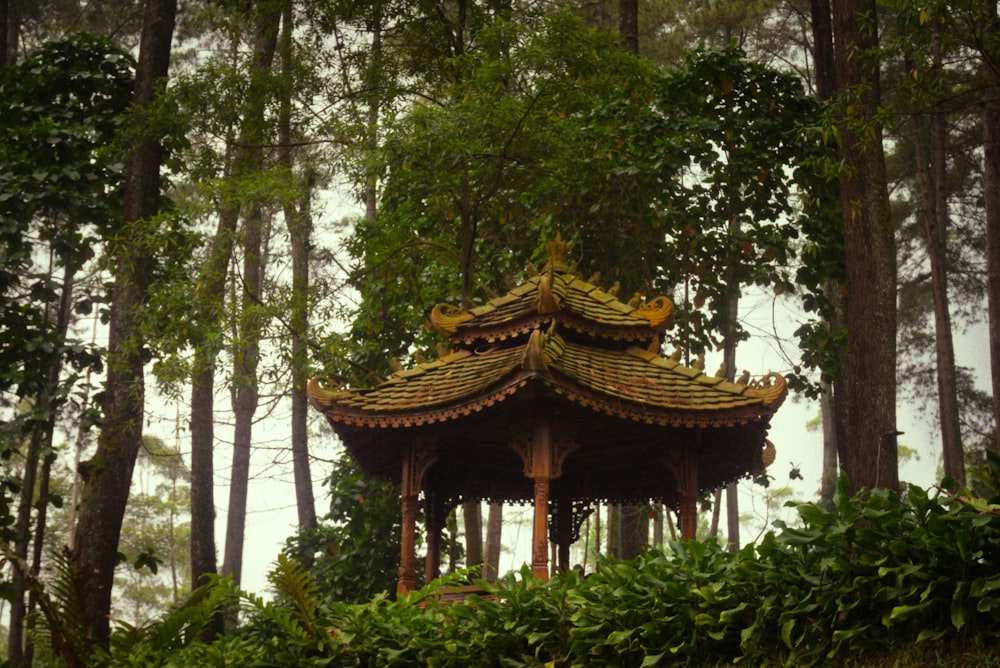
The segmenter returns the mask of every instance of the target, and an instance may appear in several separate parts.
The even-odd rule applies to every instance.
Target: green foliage
[[[62,267],[70,278],[87,262],[99,254],[101,243],[112,235],[118,224],[123,167],[121,156],[109,147],[125,121],[132,91],[132,58],[109,44],[85,35],[77,35],[42,47],[26,61],[7,70],[0,82],[0,311],[0,390],[16,389],[18,396],[36,396],[45,384],[54,358],[66,359],[78,368],[100,366],[98,355],[83,344],[59,340],[52,322],[61,284],[52,267]],[[104,297],[101,293],[77,297],[76,311],[87,314]],[[36,266],[39,254],[49,255],[53,261],[48,268]]]
[[[818,131],[819,107],[795,78],[749,61],[738,48],[695,52],[678,71],[663,72],[619,49],[612,34],[587,30],[571,16],[556,15],[515,25],[504,22],[484,26],[478,34],[480,48],[455,60],[463,75],[432,104],[415,104],[386,127],[384,143],[371,159],[383,175],[377,220],[359,223],[347,247],[355,260],[354,281],[363,299],[352,326],[361,365],[382,372],[389,357],[405,357],[415,336],[418,348],[430,349],[432,338],[419,332],[434,303],[476,301],[507,290],[529,264],[544,262],[544,242],[558,232],[571,243],[584,272],[599,272],[605,284],[617,283],[624,300],[636,294],[672,294],[679,314],[676,343],[696,354],[715,347],[724,337],[746,338],[744,331],[723,332],[722,307],[746,285],[770,286],[781,295],[803,284],[813,302],[822,298],[821,286],[841,246],[829,243],[831,189],[817,170],[826,167],[829,150]],[[792,270],[800,234],[810,250],[822,249],[828,264],[793,279]]]
[[[995,657],[989,649],[1000,636],[1000,457],[991,454],[979,477],[991,496],[909,488],[902,494],[880,489],[851,498],[847,479],[840,479],[832,510],[807,503],[797,504],[800,522],[766,535],[760,544],[732,555],[714,543],[678,542],[629,562],[602,561],[587,578],[571,572],[540,583],[525,569],[494,584],[475,582],[483,590],[459,603],[443,601],[442,594],[462,580],[439,580],[394,602],[380,595],[360,605],[328,601],[300,564],[283,556],[271,577],[278,596],[273,604],[244,594],[255,621],[244,634],[176,653],[162,652],[159,665],[179,665],[190,656],[226,655],[266,665],[379,666],[547,666],[788,665],[878,665],[901,648],[907,656],[931,656],[971,647],[981,656]],[[133,665],[121,654],[112,665]],[[152,656],[148,645],[130,650]]]
[[[309,564],[310,577],[321,587],[326,601],[362,602],[370,600],[377,595],[395,590],[398,573],[401,529],[400,516],[400,499],[398,486],[363,475],[354,463],[345,455],[330,479],[330,511],[316,529],[304,531],[289,539],[285,552]]]

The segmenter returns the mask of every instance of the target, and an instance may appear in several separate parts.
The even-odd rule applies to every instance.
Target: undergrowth
[[[303,567],[287,556],[278,561],[271,578],[276,601],[268,602],[218,581],[177,611],[143,629],[116,631],[111,650],[91,658],[95,666],[495,666],[500,667],[643,666],[952,666],[997,664],[1000,629],[1000,497],[944,491],[949,484],[929,490],[911,486],[901,493],[878,490],[852,497],[842,478],[831,510],[809,503],[796,504],[800,521],[790,526],[779,525],[760,542],[732,555],[712,543],[676,542],[627,562],[604,561],[589,577],[570,572],[541,583],[526,570],[495,583],[477,582],[484,592],[457,604],[439,601],[441,590],[459,583],[455,578],[442,580],[394,601],[383,595],[360,605],[326,600]],[[234,600],[241,604],[244,625],[208,643],[199,634],[209,618]],[[992,457],[978,476],[996,495],[1000,489],[1000,459]]]

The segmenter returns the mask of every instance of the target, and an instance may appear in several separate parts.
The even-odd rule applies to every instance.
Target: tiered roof
[[[455,495],[518,501],[527,488],[522,481],[502,479],[520,474],[516,459],[508,456],[511,433],[541,410],[554,417],[582,447],[567,460],[567,473],[577,477],[560,483],[582,493],[591,484],[595,499],[671,499],[644,470],[632,475],[618,458],[622,453],[661,460],[682,443],[695,443],[700,454],[699,486],[706,490],[759,471],[768,422],[787,394],[784,379],[776,373],[751,381],[733,383],[680,363],[678,354],[662,358],[659,351],[674,308],[666,297],[622,303],[616,296],[577,274],[566,260],[566,246],[559,239],[549,244],[549,266],[508,293],[468,310],[438,305],[430,316],[436,330],[449,338],[453,350],[438,359],[397,372],[377,387],[366,389],[336,387],[316,378],[308,386],[313,403],[324,413],[361,466],[373,473],[398,474],[397,454],[408,438],[435,438],[441,451],[473,462],[453,463],[439,456],[436,468],[470,476],[477,471],[474,460],[482,460],[480,473],[494,482],[474,485],[453,483]],[[605,473],[617,470],[628,480],[602,481]],[[630,459],[631,464],[649,469],[650,463]],[[438,471],[435,480],[448,479]]]

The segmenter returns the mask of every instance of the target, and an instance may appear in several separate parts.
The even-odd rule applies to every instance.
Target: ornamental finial
[[[562,240],[561,235],[558,231],[555,238],[546,243],[546,248],[549,260],[548,270],[552,271],[565,272],[570,270],[568,259],[568,243]]]

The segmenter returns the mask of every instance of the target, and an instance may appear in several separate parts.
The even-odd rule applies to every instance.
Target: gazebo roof
[[[465,349],[396,373],[376,388],[355,390],[327,388],[321,380],[315,378],[308,388],[314,403],[333,423],[372,428],[420,426],[468,417],[518,394],[532,383],[546,391],[589,409],[615,417],[652,424],[682,427],[733,426],[771,415],[785,396],[785,382],[779,374],[771,374],[760,380],[737,384],[682,365],[677,361],[634,346],[618,352],[570,340],[560,335],[554,322],[546,334],[539,330],[511,345],[474,351]]]
[[[513,442],[543,415],[552,420],[552,430],[573,439],[572,452],[555,487],[577,498],[625,502],[652,499],[675,503],[672,467],[682,452],[697,452],[698,488],[706,491],[759,471],[769,420],[786,396],[785,380],[777,373],[733,383],[679,363],[679,352],[666,359],[658,353],[674,307],[666,297],[624,303],[591,280],[582,279],[565,259],[566,246],[558,239],[549,243],[549,266],[508,293],[469,310],[438,305],[431,314],[432,325],[450,340],[453,350],[432,361],[399,371],[375,388],[336,387],[318,378],[308,385],[313,404],[323,412],[357,462],[369,473],[398,479],[402,455],[408,443],[433,441],[436,455],[427,483],[448,499],[530,500],[532,492]]]

